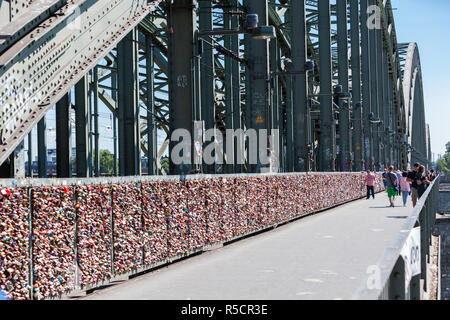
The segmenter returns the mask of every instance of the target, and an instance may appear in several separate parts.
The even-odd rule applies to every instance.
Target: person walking
[[[384,179],[387,181],[387,189],[390,206],[394,208],[395,206],[394,201],[395,203],[395,198],[397,194],[398,182],[397,176],[394,171],[394,167],[390,165],[389,170],[386,174],[383,174]]]
[[[400,184],[400,180],[402,177],[402,171],[398,170],[397,169],[396,174],[398,181],[399,185]],[[398,196],[400,197],[402,194],[399,186],[398,191]]]
[[[410,196],[411,187],[410,183],[407,180],[408,174],[407,172],[403,172],[402,176],[399,181],[400,189],[400,190],[402,194],[404,207],[406,207],[408,198],[409,194]]]
[[[417,180],[419,176],[418,177],[418,172],[420,167],[420,163],[415,163],[414,166],[413,170],[409,171],[408,174],[407,180],[411,183],[411,198],[414,208],[417,204],[418,196],[418,187]]]
[[[384,186],[386,192],[387,190],[387,180],[383,179],[383,182]],[[388,172],[388,170],[386,169],[384,169],[384,173],[382,175],[384,178],[385,176]]]
[[[375,174],[371,173],[370,169],[369,171],[368,169],[367,174],[365,180],[366,185],[367,189],[367,200],[369,200],[371,195],[375,200],[375,193],[374,189],[376,177]]]
[[[417,190],[418,194],[418,199],[420,199],[425,192],[427,188],[431,183],[428,179],[425,173],[425,171],[426,171],[424,166],[420,166],[418,171],[418,175],[416,177],[417,180],[416,181],[418,186]]]

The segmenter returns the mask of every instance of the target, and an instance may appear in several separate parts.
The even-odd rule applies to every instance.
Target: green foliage
[[[99,154],[100,170],[100,174],[112,175],[114,172],[114,155],[108,150],[101,150]]]
[[[450,143],[449,141],[446,145],[447,152],[443,157],[442,159],[438,160],[437,164],[437,168],[440,172],[445,173],[450,173]]]

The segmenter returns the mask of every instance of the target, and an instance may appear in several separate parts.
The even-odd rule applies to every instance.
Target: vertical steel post
[[[46,117],[44,114],[44,117],[39,121],[37,126],[38,144],[38,174],[39,178],[46,178],[47,176],[47,150],[46,127]]]
[[[156,112],[155,110],[154,95],[154,57],[153,53],[154,47],[153,42],[150,36],[146,35],[145,39],[146,43],[146,76],[147,80],[146,85],[147,111],[147,134],[148,150],[147,154],[148,162],[148,175],[157,175],[157,166],[156,162],[157,158],[157,129],[154,116]]]
[[[115,104],[115,111],[117,112],[113,112],[112,116],[113,124],[113,141],[114,145],[113,149],[114,157],[114,176],[118,176],[118,142],[117,129],[118,111],[117,113],[118,108],[117,97],[118,93],[117,86],[117,62],[115,59],[114,64],[114,69],[115,69],[111,76],[111,85],[114,90],[112,90],[112,99],[114,100]]]
[[[33,165],[32,156],[32,149],[33,151],[32,144],[32,131],[30,131],[29,135],[28,133],[28,138],[27,142],[28,150],[27,154],[28,158],[28,167],[27,165],[28,173],[29,177],[33,178],[33,174],[32,163]]]
[[[335,171],[336,147],[335,148],[336,139],[334,113],[332,97],[332,69],[331,46],[331,31],[330,8],[330,0],[322,0],[318,2],[319,16],[319,46],[320,80],[320,125],[321,129],[320,138],[320,171],[327,172]]]
[[[406,296],[405,279],[405,269],[403,257],[400,255],[392,271],[391,275],[389,279],[389,291],[388,295],[390,300],[405,300]]]
[[[293,77],[293,117],[294,149],[294,170],[297,172],[304,172],[308,171],[309,167],[308,151],[307,146],[310,141],[307,122],[309,110],[307,103],[308,95],[307,73],[303,75],[297,75]],[[306,9],[304,0],[291,1],[291,33],[293,70],[298,71],[304,70],[307,58],[307,47],[306,38],[307,34],[306,25]]]
[[[254,39],[248,35],[246,37],[246,56],[249,63],[249,75],[246,99],[247,125],[247,129],[253,129],[257,131],[268,129],[268,102],[269,91],[268,80],[270,76],[269,49],[269,45],[268,40],[262,40]],[[244,0],[244,5],[249,13],[259,14],[259,26],[268,25],[268,0]],[[261,168],[260,158],[262,153],[266,153],[268,150],[260,150],[260,138],[258,133],[258,144],[256,147],[258,158],[257,164],[249,164],[249,173],[257,173]]]
[[[215,98],[215,77],[214,54],[214,50],[208,46],[205,49],[201,59],[201,68],[200,66],[201,73],[200,77],[201,91],[201,116],[205,123],[205,130],[216,129]],[[212,3],[208,1],[199,1],[199,30],[213,30]],[[205,165],[203,169],[206,169],[205,173],[215,173],[215,165]],[[225,68],[227,74],[230,71]],[[227,129],[229,125],[227,122]]]
[[[234,120],[233,113],[234,106],[233,105],[234,101],[233,96],[234,89],[233,76],[233,60],[230,56],[225,56],[225,85],[224,83],[225,91],[225,129],[233,129],[234,125],[233,120]],[[224,151],[227,157],[226,161],[225,172],[228,173],[233,173],[235,164],[234,162],[234,153],[235,148],[234,143],[231,151],[227,149],[227,145],[225,142],[224,147]],[[231,8],[226,8],[224,15],[224,29],[231,29]],[[224,44],[227,49],[231,50],[232,46],[232,36],[227,34],[224,38]]]
[[[387,127],[387,119],[385,119],[384,114],[385,107],[384,103],[385,87],[383,83],[384,77],[384,65],[386,64],[383,53],[384,49],[383,36],[383,29],[377,29],[376,31],[377,45],[376,50],[377,54],[376,58],[377,62],[377,87],[378,115],[383,122],[383,126],[378,128],[379,144],[379,162],[382,164],[389,165],[389,163],[386,163],[385,153],[386,147],[386,138],[385,127]],[[384,10],[381,6],[379,10]]]
[[[379,110],[380,110],[378,93],[378,72],[379,74],[378,65],[378,50],[379,40],[377,36],[378,32],[376,28],[370,28],[368,32],[369,32],[369,39],[370,61],[370,68],[371,96],[371,110],[375,115],[377,117],[381,116]],[[374,169],[380,160],[380,148],[379,127],[374,124],[372,137],[373,137],[373,152],[371,161]],[[377,4],[377,0],[369,0],[369,5],[373,6]]]
[[[369,38],[370,38],[368,26],[368,16],[367,12],[368,8],[368,0],[360,0],[360,8],[361,44],[361,65],[362,87],[363,115],[363,130],[364,144],[362,149],[364,150],[363,155],[365,170],[373,170],[371,164],[373,153],[372,128],[369,119],[369,115],[372,109],[371,94],[371,70],[370,57],[372,53],[369,49]]]
[[[242,121],[241,98],[241,66],[239,61],[233,59],[232,64],[233,104],[233,129],[236,130],[243,129]],[[238,143],[243,144],[243,141],[239,142],[234,142],[234,156],[235,172],[240,173],[244,171],[243,165],[238,163],[238,157],[241,157],[237,154],[238,150]],[[240,53],[240,39],[239,35],[231,36],[231,50],[235,53],[239,55]],[[231,18],[231,28],[236,30],[239,26],[239,16],[234,14]],[[239,4],[238,0],[231,0],[230,3],[233,9],[237,11]],[[242,153],[245,150],[241,147]]]
[[[56,139],[57,177],[64,178],[68,178],[72,177],[72,153],[71,124],[71,107],[70,96],[67,92],[61,100],[57,102],[56,107]]]
[[[94,137],[94,151],[95,149],[94,158],[94,175],[99,178],[100,174],[100,170],[99,147],[99,125],[98,102],[98,67],[93,67],[93,87],[92,85],[93,92],[93,102],[94,112],[92,116],[93,117],[94,131],[93,133]]]
[[[352,85],[353,129],[354,127],[352,148],[354,156],[354,166],[356,171],[361,171],[364,169],[362,165],[364,140],[362,131],[363,125],[363,108],[360,108],[357,104],[361,102],[361,72],[360,37],[359,6],[359,0],[350,0],[350,23],[351,29],[350,33],[351,39],[351,58],[352,80]]]
[[[337,21],[338,55],[338,79],[340,85],[342,85],[343,92],[348,93],[349,91],[349,68],[348,45],[348,30],[347,7],[347,0],[339,0],[337,3]],[[339,100],[340,114],[339,120],[340,138],[339,142],[340,144],[341,171],[350,171],[350,162],[351,160],[350,153],[352,149],[352,138],[350,128],[350,101]]]
[[[280,110],[279,99],[279,78],[275,75],[271,80],[271,85],[270,90],[271,94],[270,98],[271,112],[271,129],[275,129],[279,130],[279,138],[283,136],[280,130],[280,113],[279,108]],[[278,56],[279,48],[278,44],[277,39],[273,39],[270,43],[270,60],[271,72],[275,72],[279,71],[278,67],[279,61]],[[281,159],[280,159],[282,152],[279,152],[278,157],[278,163],[280,168],[281,163]],[[272,130],[272,136],[274,133]],[[279,145],[281,149],[281,144],[279,144]]]
[[[117,46],[118,90],[119,137],[119,170],[121,176],[140,175],[140,139],[138,94],[139,94],[138,58],[137,37],[137,29],[133,29]]]
[[[90,119],[88,109],[89,102],[88,91],[89,93],[88,84],[88,77],[84,76],[75,86],[75,114],[76,136],[76,170],[78,178],[84,177],[88,177],[88,147],[89,123]]]
[[[192,70],[191,66],[194,53],[194,40],[197,29],[197,18],[194,9],[197,3],[197,0],[174,0],[172,5],[168,8],[169,12],[168,19],[169,38],[168,45],[169,79],[169,99],[170,121],[170,129],[171,135],[175,130],[182,129],[187,130],[193,137],[194,105],[194,88]],[[188,155],[183,155],[190,159],[190,163],[183,166],[174,164],[170,156],[170,170],[171,174],[179,174],[189,172],[193,162],[193,148],[191,139],[191,149]],[[178,141],[171,141],[169,153],[171,153]],[[212,103],[207,101],[204,103]]]

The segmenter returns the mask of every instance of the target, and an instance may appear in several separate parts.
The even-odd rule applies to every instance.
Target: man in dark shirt
[[[418,170],[419,171],[420,166],[419,162],[414,164],[414,168],[413,170],[408,172],[407,181],[411,183],[412,185],[411,194],[413,206],[414,208],[416,205],[419,197],[418,194],[418,186],[417,181],[419,178]]]

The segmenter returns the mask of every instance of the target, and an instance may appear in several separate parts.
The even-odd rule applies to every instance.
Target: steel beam
[[[342,85],[343,92],[347,93],[350,91],[349,86],[349,68],[348,45],[348,33],[347,4],[347,0],[337,1],[337,31],[338,53],[338,81],[340,85]],[[351,171],[351,157],[350,153],[352,149],[352,138],[350,126],[350,101],[347,102],[340,99],[339,104],[340,111],[339,120],[339,125],[340,137],[339,141],[340,147],[340,161],[341,159],[340,167],[342,171]]]
[[[117,45],[118,91],[119,137],[119,174],[122,176],[140,175],[140,141],[138,96],[139,92],[139,80],[137,36],[137,29],[135,28]]]
[[[353,120],[353,143],[352,143],[354,158],[354,167],[356,171],[360,171],[364,169],[362,164],[364,147],[362,128],[363,128],[363,108],[359,107],[358,103],[361,102],[361,56],[360,51],[361,45],[360,43],[359,0],[350,0],[350,23],[351,29],[350,33],[351,41],[351,60],[352,82],[352,94]]]
[[[38,145],[38,174],[39,178],[46,178],[47,176],[47,149],[46,126],[46,116],[44,116],[38,123],[37,127]]]
[[[293,128],[294,139],[294,170],[297,172],[305,172],[309,171],[309,165],[308,150],[307,146],[311,141],[307,123],[309,116],[309,109],[307,104],[308,94],[307,73],[303,75],[297,75],[293,76]],[[293,63],[293,67],[294,71],[304,71],[307,58],[307,43],[306,39],[307,35],[306,22],[306,9],[304,0],[291,1],[291,38],[292,48],[291,55]]]
[[[2,163],[48,110],[57,102],[91,69],[106,55],[111,51],[114,46],[150,12],[155,9],[160,0],[137,2],[133,0],[102,0],[94,1],[74,0],[72,5],[64,6],[48,18],[10,47],[0,57],[0,64],[3,68],[0,72],[0,88],[7,90],[0,102],[4,109],[5,113],[0,119],[0,141],[5,144],[4,151],[0,152],[0,163]],[[15,81],[17,90],[11,90]],[[22,57],[30,57],[24,61]]]
[[[268,41],[255,39],[246,34],[246,57],[249,62],[249,78],[247,82],[246,110],[247,114],[247,129],[255,129],[256,131],[268,129],[269,110],[268,106],[269,102],[268,96],[269,88],[267,80],[270,78],[269,64],[269,46]],[[268,24],[268,0],[244,0],[244,5],[249,13],[258,14],[259,18],[259,26],[263,26]],[[258,165],[250,164],[248,168],[249,173],[255,173],[260,171],[261,167],[260,157],[262,153],[266,153],[268,150],[260,150],[260,142],[258,136],[258,144],[256,148],[258,156]]]
[[[361,65],[362,87],[363,115],[363,134],[364,138],[363,157],[365,170],[374,170],[372,161],[373,157],[373,153],[372,128],[369,119],[369,115],[372,109],[371,94],[371,68],[370,57],[372,53],[369,49],[369,30],[367,25],[368,17],[367,11],[368,7],[368,0],[360,0],[360,6],[361,10],[360,15],[361,37]]]
[[[146,86],[146,90],[147,120],[147,147],[148,169],[148,175],[157,175],[157,128],[155,119],[154,115],[156,114],[155,106],[154,85],[154,78],[155,80],[154,71],[154,46],[151,38],[147,35],[145,36],[146,46],[146,75],[147,79]]]
[[[169,88],[170,130],[172,134],[175,130],[182,129],[186,130],[193,136],[194,107],[195,101],[194,93],[193,72],[194,41],[197,28],[197,16],[194,9],[197,3],[197,0],[174,0],[169,10],[168,24],[169,32],[168,50],[169,72]],[[172,161],[171,157],[170,173],[175,174],[188,173],[191,169],[193,162],[193,145],[188,155],[182,155],[190,159],[189,163],[182,165],[175,165]],[[171,154],[174,146],[179,142],[171,141],[169,151]]]
[[[209,46],[205,46],[205,49],[201,58],[201,68],[200,66],[201,74],[200,78],[201,90],[201,119],[204,121],[206,130],[212,129],[216,129],[216,112],[215,108],[216,104],[215,97],[215,75],[214,50]],[[199,1],[199,29],[202,31],[213,29],[212,3],[208,1]],[[205,165],[206,173],[215,173],[215,166],[211,165],[207,166]],[[225,72],[228,73],[228,85],[226,78],[225,82],[225,86],[230,85],[229,80],[230,82],[229,72],[232,70],[226,68]],[[228,97],[230,97],[230,93],[228,89]],[[230,128],[227,122],[227,128]],[[227,108],[231,107],[229,104]]]
[[[332,69],[331,46],[331,31],[330,8],[330,0],[322,1],[318,2],[319,18],[319,58],[320,80],[320,126],[321,130],[320,137],[320,159],[319,170],[325,172],[335,171],[336,167],[336,135],[332,96]]]
[[[233,129],[236,130],[243,129],[242,119],[241,84],[241,66],[239,61],[233,59],[231,63],[232,67],[232,82],[233,100],[232,104],[233,106]],[[244,150],[242,146],[245,141],[235,141],[234,146],[234,163],[235,173],[240,173],[244,172],[244,168],[243,164],[238,164],[238,159],[241,155],[238,155],[238,150]],[[234,53],[239,54],[240,52],[240,38],[237,34],[231,37],[231,49]],[[236,30],[239,26],[239,16],[234,14],[231,18],[231,28]],[[233,9],[237,11],[239,4],[238,0],[231,0],[230,3]],[[239,144],[241,145],[239,148]]]
[[[66,94],[56,105],[56,143],[57,177],[64,178],[72,178],[72,159],[71,118],[71,108],[70,95]]]
[[[88,76],[85,76],[79,81],[75,87],[75,114],[76,136],[76,167],[77,177],[88,177],[89,141],[89,125],[90,121],[89,112],[89,85]]]

